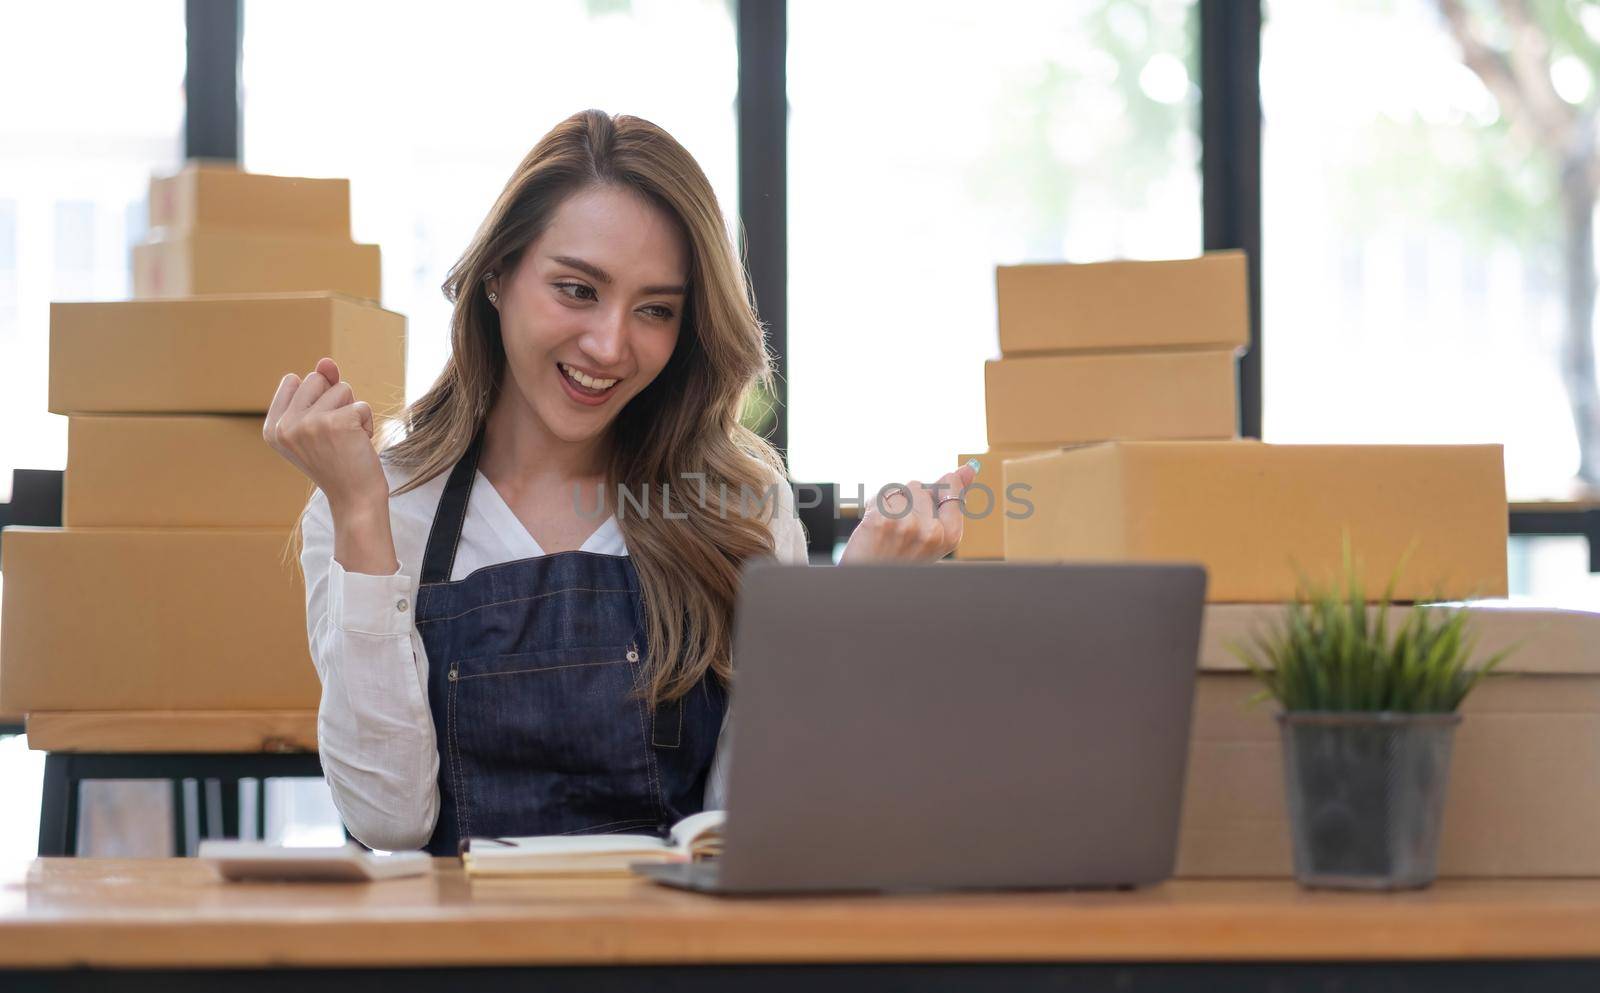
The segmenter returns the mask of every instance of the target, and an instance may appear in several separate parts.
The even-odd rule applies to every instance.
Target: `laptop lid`
[[[736,617],[727,832],[719,882],[725,891],[1139,885],[1166,879],[1174,866],[1205,584],[1204,569],[1193,565],[953,563],[807,567],[762,562],[746,569]]]

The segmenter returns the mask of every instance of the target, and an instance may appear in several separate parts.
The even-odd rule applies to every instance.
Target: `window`
[[[1600,603],[1600,574],[1589,572],[1589,546],[1584,536],[1512,536],[1508,550],[1508,576],[1510,592],[1514,596],[1532,596],[1545,603],[1574,609],[1595,610]]]
[[[66,420],[47,411],[48,310],[51,300],[118,299],[130,295],[128,226],[141,226],[151,173],[172,171],[180,164],[185,56],[184,5],[178,0],[126,4],[107,0],[76,0],[70,3],[32,3],[8,7],[0,24],[0,92],[20,96],[0,101],[0,424],[0,500],[9,499],[13,467],[56,469],[65,467]]]
[[[91,201],[57,201],[54,212],[54,275],[55,289],[51,299],[83,299],[92,297],[96,280],[96,205]]]
[[[985,447],[983,361],[997,354],[993,269],[999,262],[1181,257],[1201,249],[1195,4],[1178,0],[1137,3],[1090,0],[1009,3],[999,10],[958,0],[860,4],[834,0],[789,3],[789,443],[796,479],[838,481],[845,498],[895,480],[932,479],[955,467],[956,453]]]
[[[0,200],[0,356],[12,356],[17,345],[19,295],[18,291],[17,206],[15,200]],[[9,471],[0,463],[0,469],[8,479],[4,486],[9,487]]]
[[[665,128],[694,155],[713,183],[731,228],[737,217],[735,104],[738,64],[729,6],[717,0],[503,3],[475,0],[443,8],[366,0],[331,5],[300,0],[253,0],[245,4],[243,70],[243,165],[263,173],[351,178],[355,240],[380,244],[383,252],[383,305],[408,317],[408,400],[430,387],[449,355],[449,305],[439,290],[447,271],[467,245],[515,167],[543,134],[568,115],[591,107],[643,117]]]
[[[1592,314],[1576,314],[1565,288],[1569,273],[1594,290],[1592,247],[1579,257],[1564,247],[1581,224],[1592,240],[1593,192],[1584,202],[1564,203],[1552,141],[1519,106],[1505,104],[1463,60],[1461,44],[1435,0],[1296,0],[1270,3],[1262,40],[1263,194],[1264,434],[1271,441],[1426,442],[1499,442],[1505,444],[1508,486],[1513,499],[1566,496],[1580,468],[1574,409],[1579,400],[1594,404]],[[1555,117],[1593,105],[1593,70],[1600,57],[1600,10],[1555,4],[1540,6],[1528,49],[1542,68],[1517,86],[1540,88],[1556,101]],[[1480,43],[1500,46],[1514,33],[1489,6],[1467,4],[1466,32]],[[1573,341],[1588,340],[1588,359],[1568,359]],[[1572,390],[1572,371],[1587,361],[1587,384]],[[1600,481],[1600,462],[1588,470]]]

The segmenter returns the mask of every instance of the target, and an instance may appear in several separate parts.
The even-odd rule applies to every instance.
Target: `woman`
[[[318,725],[321,760],[337,806],[351,834],[373,848],[454,854],[466,836],[655,830],[719,802],[733,605],[741,563],[754,556],[804,563],[805,542],[776,452],[737,420],[747,396],[771,377],[762,332],[711,186],[691,156],[665,132],[644,120],[589,110],[565,120],[541,140],[521,164],[443,286],[453,305],[450,358],[434,387],[404,411],[405,439],[375,452],[372,414],[326,357],[306,377],[284,376],[263,425],[266,441],[317,484],[301,522],[311,652],[323,686]],[[960,539],[959,490],[972,480],[967,468],[930,488],[914,483],[867,509],[841,560],[935,560]]]

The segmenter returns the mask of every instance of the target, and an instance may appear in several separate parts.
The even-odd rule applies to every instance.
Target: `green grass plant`
[[[1343,580],[1316,585],[1301,572],[1297,599],[1268,631],[1255,633],[1248,644],[1229,647],[1265,687],[1252,700],[1275,699],[1285,711],[1426,713],[1455,711],[1469,692],[1511,653],[1510,647],[1473,665],[1476,642],[1467,610],[1415,604],[1405,610],[1397,625],[1391,625],[1392,594],[1405,559],[1396,567],[1375,613],[1370,613],[1347,535],[1343,546]]]

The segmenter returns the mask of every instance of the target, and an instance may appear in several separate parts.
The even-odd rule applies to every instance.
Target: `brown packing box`
[[[309,480],[262,439],[262,418],[252,415],[71,415],[68,422],[68,460],[64,480],[63,524],[67,527],[176,527],[293,528],[313,489]]]
[[[1027,518],[1004,520],[1006,557],[1013,560],[1192,561],[1207,566],[1207,600],[1223,602],[1278,602],[1296,598],[1296,567],[1320,583],[1338,577],[1344,534],[1348,533],[1368,595],[1379,596],[1409,546],[1416,542],[1394,592],[1401,600],[1503,596],[1507,589],[1507,512],[1502,451],[1499,445],[1279,445],[1243,440],[1220,442],[1113,442],[1009,459],[1003,464],[1006,484],[1026,483],[1034,510]]]
[[[1176,439],[1223,439],[1235,437],[1237,426],[1234,352],[1226,349],[1046,356],[987,360],[985,370],[988,441],[993,447],[1012,448],[1123,438]]]
[[[55,413],[242,413],[264,415],[285,373],[307,374],[322,355],[334,358],[359,399],[367,401],[379,417],[396,414],[404,400],[405,317],[367,302],[325,293],[90,303],[51,304],[49,409]]]
[[[1073,350],[1201,346],[1241,347],[1248,343],[1247,262],[1243,251],[1219,251],[1193,259],[1162,261],[1116,261],[1086,264],[1032,264],[996,267],[999,343],[1003,355]]]
[[[173,234],[201,231],[236,230],[308,235],[347,240],[350,236],[350,185],[348,180],[275,176],[245,172],[229,164],[192,161],[174,176],[152,178],[149,197],[149,225]]]
[[[966,501],[969,513],[979,515],[964,518],[962,538],[955,551],[955,559],[964,560],[1002,559],[1004,555],[1004,513],[1009,509],[1020,512],[1018,505],[1007,503],[1003,481],[1003,460],[1025,454],[1037,454],[1041,449],[992,449],[986,452],[959,454],[956,463],[958,468],[972,458],[979,459],[980,469],[973,482],[988,487],[993,493],[992,504],[988,495],[976,490],[969,492]]]
[[[286,554],[288,529],[71,529],[8,527],[0,544],[0,570],[5,576],[0,664],[0,711],[79,710],[305,709],[317,707],[320,685],[309,656],[303,586],[298,565]]]
[[[1502,605],[1473,607],[1473,629],[1479,633],[1479,659],[1516,643],[1522,646],[1466,698],[1454,739],[1438,865],[1440,875],[1478,877],[1600,877],[1600,613]],[[1282,605],[1226,604],[1206,608],[1176,872],[1185,877],[1288,877],[1293,866],[1275,702],[1246,705],[1260,686],[1225,647],[1278,620]]]
[[[139,244],[133,247],[134,298],[159,299],[205,295],[329,291],[375,301],[381,298],[380,250],[377,245],[353,243],[346,238],[229,231],[198,231]]]

